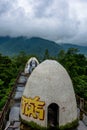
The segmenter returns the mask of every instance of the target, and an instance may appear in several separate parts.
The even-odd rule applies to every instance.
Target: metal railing
[[[86,116],[87,114],[87,101],[83,100],[85,99],[80,97],[81,96],[76,95],[76,97],[77,105],[81,112],[83,112]]]

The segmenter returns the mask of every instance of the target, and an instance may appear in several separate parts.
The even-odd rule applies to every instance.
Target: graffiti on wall
[[[26,116],[31,117],[31,116],[36,119],[44,120],[45,111],[43,107],[44,107],[45,103],[46,102],[40,101],[40,97],[36,96],[36,97],[32,99],[33,98],[27,98],[23,96],[22,97],[22,103],[21,101],[22,107],[22,114]]]

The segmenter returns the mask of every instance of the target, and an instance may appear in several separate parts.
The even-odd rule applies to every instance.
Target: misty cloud
[[[4,36],[8,35],[12,37],[20,36],[35,37],[39,37],[58,42],[72,42],[76,44],[82,44],[87,45],[87,36],[86,38],[87,30],[87,1],[85,0],[41,0],[0,0],[0,36]]]

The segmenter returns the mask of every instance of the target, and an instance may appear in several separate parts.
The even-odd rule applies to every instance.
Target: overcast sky
[[[39,37],[58,42],[66,42],[83,45],[87,45],[87,0],[0,0],[0,36],[7,36],[7,35],[12,37],[21,36],[35,37]]]

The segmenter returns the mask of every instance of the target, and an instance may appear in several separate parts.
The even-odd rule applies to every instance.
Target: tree
[[[58,61],[60,61],[64,59],[65,55],[65,51],[64,50],[60,50],[60,52],[58,54]]]
[[[27,61],[27,56],[25,52],[23,51],[21,51],[18,55],[13,58],[15,63],[17,67],[18,69],[19,67],[19,71],[20,70],[24,69],[25,64]]]
[[[50,59],[50,57],[48,49],[46,49],[44,55],[43,60]]]
[[[75,48],[70,48],[66,51],[68,52],[60,51],[60,52],[58,56],[58,61],[65,67],[69,74],[72,80],[76,94],[77,94],[82,97],[86,99],[84,100],[87,100],[87,59],[83,54],[79,54],[77,49]]]
[[[71,55],[77,54],[79,51],[77,48],[70,48],[68,49],[66,54]]]

